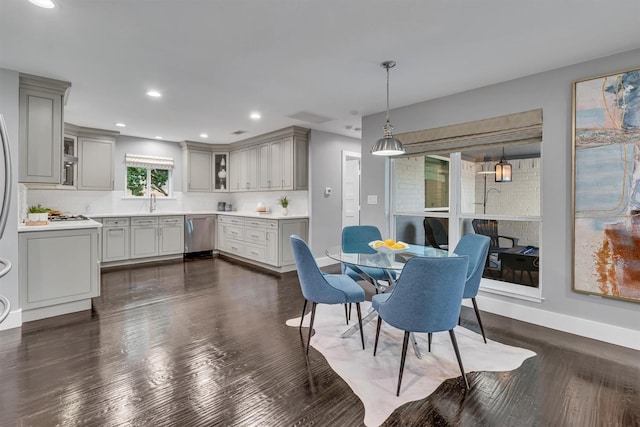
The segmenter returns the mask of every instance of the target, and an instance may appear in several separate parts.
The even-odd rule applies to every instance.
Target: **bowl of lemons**
[[[400,241],[396,241],[393,239],[388,239],[384,240],[377,240],[369,242],[369,246],[379,252],[387,254],[405,251],[409,248],[408,244]]]

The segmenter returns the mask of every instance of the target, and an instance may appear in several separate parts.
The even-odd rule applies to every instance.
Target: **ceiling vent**
[[[241,130],[237,130],[231,133],[235,135],[240,135],[248,132],[249,131]]]
[[[316,114],[309,112],[302,111],[288,116],[289,118],[315,124],[320,124],[328,122],[334,120],[334,119],[326,117]]]

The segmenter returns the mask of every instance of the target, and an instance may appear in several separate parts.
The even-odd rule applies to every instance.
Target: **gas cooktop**
[[[60,221],[76,221],[87,220],[89,219],[85,216],[81,215],[58,215],[56,216],[52,216],[48,219],[53,222]]]

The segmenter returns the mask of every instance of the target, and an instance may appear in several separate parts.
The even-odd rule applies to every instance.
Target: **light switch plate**
[[[378,202],[378,196],[376,195],[368,195],[367,198],[367,203],[371,205],[376,205]]]

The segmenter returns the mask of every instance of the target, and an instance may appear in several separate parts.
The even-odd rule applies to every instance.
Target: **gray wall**
[[[360,140],[336,134],[312,130],[309,138],[310,186],[309,194],[310,202],[310,243],[313,254],[317,258],[325,257],[325,250],[329,247],[340,243],[342,221],[341,217],[342,195],[341,181],[342,151],[360,152]],[[331,187],[333,191],[329,197],[324,196],[325,187]]]
[[[391,111],[391,121],[397,133],[413,131],[482,119],[539,108],[543,109],[542,182],[542,208],[543,224],[541,240],[542,251],[541,278],[543,302],[539,304],[488,294],[484,296],[517,304],[630,329],[640,332],[640,304],[573,293],[571,289],[572,253],[571,169],[572,161],[572,81],[628,69],[640,66],[640,49],[629,52],[478,89],[397,109]],[[363,222],[386,228],[388,223],[385,199],[386,177],[378,172],[388,160],[370,155],[369,151],[376,139],[380,137],[385,118],[384,113],[363,117],[362,160],[362,199],[366,200],[366,194],[379,194],[379,205],[362,205],[361,217]]]
[[[19,308],[18,289],[18,266],[17,199],[18,161],[18,152],[19,76],[18,72],[0,69],[0,113],[4,118],[10,146],[12,162],[12,189],[7,226],[0,242],[0,257],[7,259],[12,263],[12,270],[0,280],[0,293],[9,299],[14,313]],[[19,326],[20,320],[15,315],[11,315],[0,326],[1,330]],[[0,182],[0,188],[4,188],[4,184]],[[0,198],[4,196],[1,192]]]
[[[173,179],[173,191],[178,192],[182,191],[182,152],[179,144],[175,142],[156,140],[152,140],[124,135],[119,135],[116,140],[114,166],[114,171],[115,175],[114,186],[114,191],[124,191],[125,187],[125,178],[126,168],[124,162],[126,153],[153,156],[170,157],[174,159],[175,166],[172,173]]]

